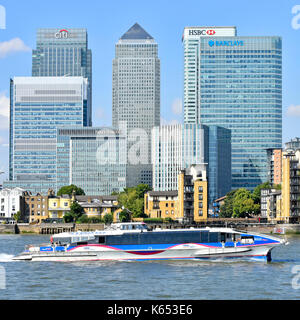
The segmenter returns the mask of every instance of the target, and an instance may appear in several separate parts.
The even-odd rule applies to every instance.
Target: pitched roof
[[[128,40],[143,39],[147,40],[148,39],[153,39],[153,37],[146,32],[138,23],[135,23],[121,38],[121,40]]]

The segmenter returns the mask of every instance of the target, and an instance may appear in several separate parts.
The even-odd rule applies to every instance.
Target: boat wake
[[[15,256],[13,255],[12,255],[4,253],[0,253],[0,262],[10,262],[14,261],[11,259]]]

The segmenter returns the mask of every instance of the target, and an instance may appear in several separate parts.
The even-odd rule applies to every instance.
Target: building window
[[[199,208],[203,208],[203,203],[201,202],[199,202]]]
[[[166,203],[166,207],[168,207],[168,203]]]
[[[203,194],[199,194],[199,200],[203,200]]]
[[[203,216],[203,210],[199,210],[198,214],[200,215],[198,216]]]
[[[169,214],[167,210],[166,213],[167,216]]]
[[[202,193],[203,191],[203,187],[201,186],[199,186],[198,191]]]

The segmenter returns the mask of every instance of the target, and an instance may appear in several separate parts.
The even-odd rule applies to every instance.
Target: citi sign
[[[196,35],[200,36],[207,35],[211,36],[215,35],[216,31],[211,29],[210,30],[206,30],[205,29],[201,30],[189,30],[189,35],[190,35],[194,36],[192,35],[198,36]]]
[[[244,41],[216,41],[210,40],[208,43],[210,47],[217,46],[244,46]]]
[[[59,32],[55,33],[55,38],[58,39],[67,39],[69,35],[69,32],[65,29],[60,30]]]

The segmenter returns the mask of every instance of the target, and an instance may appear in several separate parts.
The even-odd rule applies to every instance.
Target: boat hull
[[[35,252],[24,254],[24,253],[14,258],[14,260],[48,261],[63,261],[67,262],[78,261],[118,261],[135,260],[139,261],[154,260],[167,260],[206,259],[248,258],[261,259],[269,261],[271,260],[271,251],[275,245],[254,245],[234,247],[211,247],[199,244],[185,244],[181,245],[176,245],[166,249],[159,248],[137,249],[134,248],[126,249],[113,248],[99,245],[91,246],[81,246],[73,248],[66,252]]]

